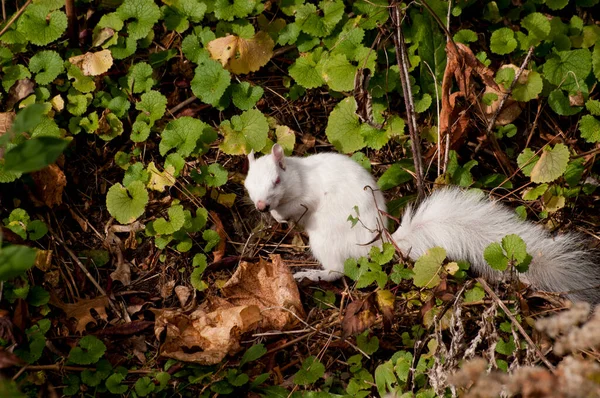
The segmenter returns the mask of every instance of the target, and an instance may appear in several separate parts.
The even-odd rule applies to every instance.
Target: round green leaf
[[[106,350],[105,344],[93,335],[87,335],[80,340],[78,346],[72,348],[69,354],[69,361],[79,365],[87,365],[95,363],[103,356]]]
[[[38,84],[43,85],[49,84],[59,76],[64,70],[64,64],[62,59],[58,53],[54,51],[46,50],[48,51],[41,51],[35,54],[30,60],[29,67],[30,71],[36,74],[35,79]]]
[[[568,148],[563,144],[556,144],[552,149],[549,146],[545,147],[540,158],[531,171],[531,180],[536,183],[544,183],[551,182],[563,175],[567,168],[570,156]]]
[[[490,47],[491,51],[497,54],[502,55],[508,54],[515,50],[517,46],[517,42],[514,36],[514,32],[509,28],[502,28],[493,32],[491,36],[490,43]]]
[[[581,136],[588,142],[593,143],[600,141],[600,120],[591,115],[586,115],[581,118],[579,125],[579,131],[581,132]]]
[[[439,274],[442,268],[442,264],[446,256],[446,251],[440,247],[435,247],[430,249],[416,261],[413,269],[414,275],[414,286],[421,287],[432,288],[438,285],[441,280]]]
[[[326,132],[328,139],[335,147],[339,151],[345,153],[350,153],[356,151],[366,146],[361,131],[361,124],[356,113],[357,105],[354,97],[348,97],[338,103],[330,115],[327,123]]]
[[[120,224],[128,224],[134,221],[144,213],[145,207],[148,202],[149,198],[148,192],[141,181],[134,181],[129,184],[127,188],[118,183],[112,186],[108,191],[106,201],[108,211]]]

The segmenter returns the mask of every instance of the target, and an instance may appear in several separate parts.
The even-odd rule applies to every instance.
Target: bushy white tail
[[[397,231],[392,235],[403,254],[413,259],[417,259],[429,249],[436,246],[442,247],[446,250],[448,258],[455,260],[468,260],[475,272],[489,280],[500,280],[503,274],[494,270],[488,265],[483,256],[484,249],[492,242],[500,242],[503,237],[510,234],[517,234],[526,242],[528,252],[533,258],[528,271],[520,275],[521,279],[540,290],[564,293],[572,300],[600,303],[600,270],[594,254],[582,247],[586,239],[575,233],[564,234],[552,237],[548,231],[533,223],[520,220],[512,210],[499,203],[490,201],[478,193],[465,192],[456,188],[438,189],[417,208],[407,210]]]

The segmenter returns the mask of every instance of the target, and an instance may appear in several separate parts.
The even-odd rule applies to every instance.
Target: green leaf
[[[164,11],[165,26],[171,30],[175,30],[179,33],[181,33],[187,29],[190,21],[196,23],[201,22],[207,9],[207,5],[197,0],[172,0],[164,3],[168,5],[168,9]]]
[[[600,116],[600,100],[594,100],[590,99],[585,103],[586,108],[592,115],[596,116]]]
[[[514,32],[509,28],[500,28],[492,33],[490,41],[490,50],[494,53],[501,55],[508,54],[515,50],[518,44],[514,36]]]
[[[136,121],[141,121],[146,122],[149,127],[152,127],[156,121],[163,117],[166,110],[167,98],[158,91],[152,90],[141,95],[141,101],[136,104],[136,109],[142,112],[137,118]]]
[[[579,130],[581,133],[581,137],[585,139],[588,143],[594,143],[600,141],[600,120],[591,115],[585,115],[580,119],[579,126]]]
[[[369,331],[366,329],[363,333],[359,334],[356,338],[357,346],[368,355],[371,355],[377,351],[379,347],[379,339],[375,336],[369,339],[368,336]]]
[[[138,396],[144,397],[147,396],[152,393],[155,389],[155,385],[151,378],[150,378],[146,376],[139,378],[136,382],[134,386],[136,392]]]
[[[304,386],[312,384],[325,375],[325,366],[314,356],[310,356],[303,361],[301,368],[296,374],[293,380],[295,384]]]
[[[370,253],[370,258],[374,261],[380,265],[385,265],[391,261],[395,253],[395,247],[391,244],[387,242],[383,244],[382,250],[375,246],[371,248]]]
[[[485,297],[485,292],[483,288],[478,284],[476,284],[473,288],[465,291],[464,296],[464,302],[467,303],[473,303],[478,302],[484,299]]]
[[[412,180],[413,176],[412,172],[414,169],[414,163],[409,159],[404,159],[392,165],[382,174],[377,183],[380,189],[384,191],[392,188]]]
[[[108,390],[113,394],[122,394],[129,390],[129,386],[121,383],[126,378],[123,374],[115,373],[110,376],[106,380],[105,384]]]
[[[550,33],[551,29],[551,25],[549,19],[544,15],[540,13],[535,12],[528,15],[522,20],[521,25],[524,28],[528,31],[528,39],[525,48],[539,44],[541,41],[546,39]]]
[[[235,18],[242,18],[246,17],[253,11],[256,6],[256,0],[215,0],[213,8],[214,12],[216,18],[222,20],[231,21]]]
[[[48,231],[48,229],[46,225],[43,221],[39,220],[34,220],[27,224],[27,228],[28,238],[31,240],[37,240],[45,236]]]
[[[132,66],[129,70],[127,76],[127,80],[128,88],[134,93],[141,93],[150,91],[152,87],[156,82],[152,77],[153,73],[153,68],[148,64],[144,62],[140,62]]]
[[[521,237],[515,234],[511,234],[506,236],[502,240],[502,246],[505,251],[507,256],[509,260],[513,260],[519,263],[523,262],[527,257],[526,244]]]
[[[467,44],[471,42],[476,42],[478,39],[476,32],[473,31],[469,29],[462,29],[455,33],[453,37],[453,38],[455,42],[464,43],[462,44]]]
[[[279,33],[277,40],[277,44],[282,46],[290,44],[295,44],[297,40],[300,33],[300,27],[295,23],[288,23]]]
[[[494,242],[487,246],[484,252],[484,258],[489,265],[494,269],[500,271],[505,271],[508,266],[508,259],[505,255],[500,243]]]
[[[195,268],[192,272],[190,279],[190,283],[195,289],[199,291],[203,291],[207,289],[208,285],[201,279],[203,274],[203,270],[199,268]]]
[[[168,210],[168,214],[169,218],[168,222],[165,218],[160,218],[156,219],[153,225],[156,232],[161,235],[169,235],[179,230],[183,227],[185,219],[183,207],[182,205],[172,205]]]
[[[221,98],[230,84],[231,77],[228,71],[224,69],[222,65],[217,61],[210,59],[208,59],[196,68],[194,77],[191,82],[191,86],[192,92],[206,104],[216,104]]]
[[[600,80],[600,45],[595,45],[592,54],[592,64],[595,78]]]
[[[536,98],[542,92],[543,86],[543,81],[539,73],[533,71],[529,71],[526,82],[522,82],[523,78],[521,77],[515,85],[512,92],[512,96],[515,100],[523,102],[527,102],[531,100]]]
[[[506,67],[502,68],[496,73],[495,80],[497,83],[502,85],[506,89],[510,88],[511,85],[514,80],[515,76],[516,73],[514,69],[510,67]]]
[[[446,256],[446,252],[443,248],[435,247],[430,249],[416,261],[413,269],[414,275],[414,286],[430,288],[437,286],[441,280],[439,274],[442,269],[442,264]]]
[[[35,80],[38,84],[43,85],[49,84],[57,78],[60,74],[64,72],[64,67],[63,60],[57,52],[47,50],[49,51],[42,51],[38,52],[30,59],[29,70],[35,74]]]
[[[429,94],[425,93],[424,93],[421,99],[415,101],[415,112],[420,113],[422,113],[426,111],[431,106],[432,102],[432,98]]]
[[[389,19],[389,13],[384,10],[389,6],[387,0],[369,0],[371,1],[359,2],[354,2],[352,5],[356,15],[361,15],[361,18],[356,20],[359,22],[359,26],[364,29],[370,30],[382,25]]]
[[[512,355],[516,352],[516,348],[512,335],[506,343],[501,337],[496,343],[495,351],[503,355],[510,356]]]
[[[566,170],[569,160],[569,149],[563,144],[556,144],[554,148],[546,147],[543,150],[539,160],[532,169],[531,174],[531,180],[536,183],[540,183],[551,182],[563,175]]]
[[[518,156],[517,161],[519,167],[522,171],[525,176],[529,177],[531,176],[531,172],[538,161],[540,157],[534,153],[530,148],[525,148],[522,153]]]
[[[20,64],[15,65],[11,65],[3,68],[4,75],[2,79],[2,85],[5,91],[8,93],[12,86],[19,80],[32,77],[29,71],[25,66]]]
[[[91,103],[93,98],[91,94],[80,94],[77,90],[71,89],[67,95],[68,102],[66,107],[69,112],[75,116],[80,116],[84,114]],[[87,131],[92,132],[88,130],[94,131],[96,129],[87,129]],[[96,122],[97,120],[97,114],[96,116]]]
[[[523,199],[529,201],[535,200],[537,199],[546,192],[548,188],[548,184],[542,184],[538,186],[533,188],[527,189],[523,192]]]
[[[5,281],[14,278],[23,274],[34,265],[37,253],[37,250],[26,246],[15,245],[0,247],[0,264],[3,264],[0,268],[0,281]]]
[[[223,141],[219,147],[226,153],[231,155],[246,154],[253,150],[257,152],[262,151],[267,142],[269,127],[266,117],[258,109],[251,109],[238,116],[233,116],[230,121],[223,121],[219,128],[224,137]]]
[[[61,11],[51,11],[47,5],[42,2],[29,5],[23,15],[18,19],[17,26],[17,30],[25,35],[28,41],[39,46],[44,46],[60,38],[66,30],[68,24],[66,14]]]
[[[140,121],[135,121],[132,126],[130,138],[132,142],[142,142],[146,141],[149,136],[151,131],[150,126],[146,122]]]
[[[141,181],[144,185],[149,181],[150,177],[149,173],[144,168],[144,164],[140,162],[136,162],[128,167],[125,173],[123,180],[123,186],[127,187],[134,181]]]
[[[112,186],[107,193],[106,202],[109,213],[121,224],[128,224],[134,221],[144,213],[145,207],[149,199],[149,195],[142,182],[138,181],[133,181],[126,188],[118,183]]]
[[[132,40],[137,40],[145,38],[151,31],[154,25],[159,21],[160,15],[160,10],[153,0],[124,0],[122,4],[117,8],[116,13],[121,19],[123,21],[127,22],[127,33]]]
[[[159,153],[163,156],[172,149],[176,148],[176,152],[184,158],[188,157],[196,148],[199,140],[202,140],[211,135],[211,128],[206,124],[197,119],[188,116],[184,116],[170,122],[166,126],[161,135],[161,140],[159,146]]]
[[[314,4],[306,4],[301,6],[297,9],[295,22],[303,32],[316,37],[324,37],[329,35],[344,15],[344,3],[340,0],[332,1],[320,1],[318,10]],[[321,11],[323,14],[322,18],[320,15]]]
[[[326,59],[322,66],[321,73],[323,79],[332,90],[341,92],[346,91],[352,91],[354,88],[354,77],[356,73],[357,67],[351,64],[345,55],[341,54],[337,54],[331,56]]]
[[[579,106],[571,106],[569,99],[562,90],[556,89],[550,93],[548,98],[548,102],[550,106],[558,115],[565,116],[569,116],[574,115],[580,112],[584,108]]]
[[[223,185],[227,182],[228,174],[227,170],[217,163],[213,163],[208,166],[206,170],[205,181],[208,187],[218,187]]]
[[[32,132],[42,121],[43,116],[47,113],[45,105],[39,104],[33,104],[28,106],[22,110],[18,113],[10,131],[16,134],[19,134],[25,132]],[[5,137],[9,137],[6,134]]]
[[[550,57],[543,66],[544,77],[551,83],[556,86],[560,86],[561,89],[574,92],[578,90],[592,70],[592,57],[589,49],[578,49],[569,51],[558,51]]]
[[[67,146],[69,145],[70,141],[52,137],[38,137],[27,140],[8,151],[5,155],[4,171],[8,171],[26,173],[39,170],[50,164],[54,163]]]
[[[317,69],[317,64],[314,59],[313,54],[309,53],[310,54],[301,54],[296,60],[294,64],[290,66],[288,71],[290,76],[301,86],[308,89],[320,87],[325,84],[325,81]]]
[[[379,395],[383,397],[387,395],[388,392],[393,390],[394,387],[398,385],[398,380],[395,374],[394,370],[394,366],[391,360],[379,365],[375,370],[375,381]]]
[[[350,153],[363,148],[365,144],[361,131],[361,125],[356,114],[357,105],[354,97],[348,97],[338,103],[330,115],[327,123],[326,132],[328,140],[335,146],[338,151],[345,153]]]
[[[78,346],[72,348],[69,354],[69,361],[79,365],[87,365],[95,363],[103,356],[106,350],[105,344],[93,335],[87,335],[80,340]]]
[[[267,350],[263,344],[259,343],[260,344],[255,344],[248,349],[243,355],[241,360],[239,364],[240,367],[249,362],[255,361],[263,356],[267,353]]]
[[[568,4],[569,0],[546,0],[545,2],[548,7],[549,8],[553,10],[558,10],[562,9]]]
[[[203,250],[207,252],[213,249],[220,241],[220,237],[216,230],[208,229],[203,232],[203,238],[207,243]]]
[[[251,86],[249,82],[243,82],[241,83],[232,85],[231,95],[234,105],[238,108],[242,110],[248,110],[256,105],[259,99],[263,96],[264,92],[263,88],[259,86]]]
[[[68,78],[74,80],[72,84],[73,88],[74,88],[82,93],[88,93],[94,91],[96,88],[95,82],[91,76],[85,76],[81,70],[76,66],[68,63],[67,70],[67,74]]]

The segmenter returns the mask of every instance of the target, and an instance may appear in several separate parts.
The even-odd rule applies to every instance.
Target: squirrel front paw
[[[306,271],[302,271],[294,273],[293,276],[296,281],[299,282],[303,279],[306,278],[314,282],[323,281],[327,281],[329,282],[334,281],[342,277],[344,275],[341,273],[336,271],[322,270],[310,270]]]

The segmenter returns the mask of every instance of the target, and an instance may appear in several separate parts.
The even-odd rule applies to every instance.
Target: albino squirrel
[[[278,222],[295,221],[304,227],[309,236],[311,251],[325,269],[299,272],[294,275],[297,280],[304,278],[332,281],[343,276],[344,262],[347,258],[365,256],[373,245],[377,244],[378,230],[386,224],[381,220],[379,210],[385,211],[385,201],[380,191],[367,189],[377,187],[374,178],[355,161],[341,154],[325,153],[304,157],[285,157],[281,146],[274,145],[271,154],[255,160],[252,152],[248,157],[250,165],[245,186],[257,209],[262,212],[269,211]],[[391,236],[402,253],[415,261],[430,248],[438,246],[446,249],[448,259],[469,261],[474,272],[491,281],[502,280],[503,274],[492,269],[484,259],[483,252],[490,243],[500,242],[505,235],[516,234],[523,239],[532,258],[528,272],[519,275],[521,280],[540,290],[564,293],[572,300],[600,303],[600,268],[596,263],[593,253],[580,247],[585,240],[578,234],[570,233],[552,237],[548,231],[533,223],[520,220],[512,210],[499,203],[487,200],[483,195],[454,188],[444,188],[436,191],[416,209],[409,208],[405,213],[400,226]],[[353,227],[347,216],[357,217],[354,206],[358,207],[360,222]]]
[[[270,154],[255,160],[253,153],[248,154],[249,170],[244,184],[251,199],[260,212],[270,211],[271,215],[280,223],[292,221],[303,227],[309,236],[311,250],[314,256],[322,265],[325,270],[311,270],[294,273],[294,277],[298,280],[303,279],[333,281],[343,276],[345,259],[368,255],[370,248],[376,240],[383,225],[378,209],[386,211],[384,198],[371,174],[356,162],[348,157],[337,153],[323,153],[305,157],[285,157],[282,147],[275,143]],[[348,216],[359,217],[360,221],[353,227]],[[364,189],[368,185],[373,189]]]

